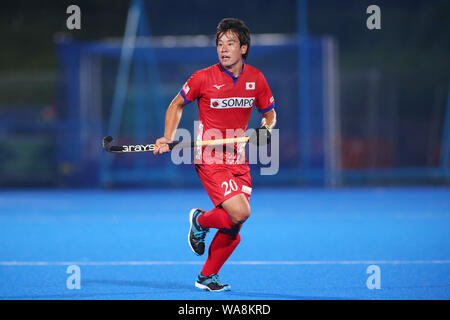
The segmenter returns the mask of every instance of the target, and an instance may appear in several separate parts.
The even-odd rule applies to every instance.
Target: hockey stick
[[[106,151],[116,153],[124,153],[147,152],[152,152],[158,149],[158,147],[156,144],[136,145],[110,145],[114,139],[110,135],[102,139],[102,146]],[[181,141],[175,141],[171,143],[168,143],[169,149],[172,150],[175,146],[178,148],[191,148],[197,146],[220,145],[235,143],[248,142],[249,137],[237,137],[239,138],[218,139],[214,140],[179,142]]]

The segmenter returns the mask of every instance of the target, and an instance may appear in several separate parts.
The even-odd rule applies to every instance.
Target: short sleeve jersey
[[[256,107],[258,111],[262,114],[271,110],[275,107],[275,103],[273,95],[262,72],[248,64],[244,64],[240,74],[237,78],[219,63],[198,71],[193,74],[183,86],[180,93],[187,104],[198,99],[199,117],[199,121],[196,140],[209,140],[234,137],[244,135],[247,128],[252,109]],[[200,160],[205,161],[204,156],[201,156],[202,148],[196,148],[194,155],[196,161]],[[231,131],[235,133],[230,136]]]

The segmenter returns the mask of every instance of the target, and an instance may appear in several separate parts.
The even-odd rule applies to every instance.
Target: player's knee
[[[250,206],[247,200],[241,195],[229,199],[223,203],[223,207],[229,216],[233,224],[241,224],[245,222],[250,216],[251,211]]]
[[[242,213],[241,218],[240,216],[242,223],[246,221],[250,216],[251,214],[251,210],[249,206],[248,209],[244,210]]]
[[[250,216],[251,212],[250,207],[246,207],[248,208],[240,208],[240,209],[235,211],[233,215],[231,215],[231,219],[234,224],[243,224]]]

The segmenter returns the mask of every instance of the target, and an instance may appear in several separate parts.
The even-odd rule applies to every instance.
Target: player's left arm
[[[262,114],[261,125],[261,127],[265,127],[270,131],[275,127],[276,123],[276,113],[275,109],[271,109],[271,110]]]
[[[271,133],[276,123],[276,114],[275,109],[272,109],[262,114],[261,127],[255,130],[255,131],[250,137],[249,142],[255,144],[259,146],[262,145],[268,145],[271,141]]]
[[[271,130],[275,127],[276,123],[276,119],[275,102],[273,95],[267,82],[265,78],[261,73],[257,83],[258,90],[257,95],[256,101],[258,110],[262,115],[261,124],[260,128],[257,129],[254,136],[250,140],[258,145],[270,143],[271,137]]]

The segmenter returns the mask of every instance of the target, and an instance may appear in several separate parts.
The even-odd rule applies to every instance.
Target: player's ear
[[[245,44],[240,47],[241,53],[241,55],[243,55],[247,52],[248,48],[248,45]]]

